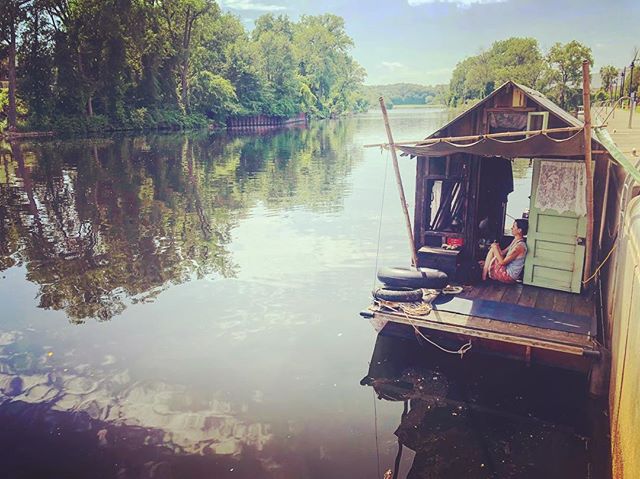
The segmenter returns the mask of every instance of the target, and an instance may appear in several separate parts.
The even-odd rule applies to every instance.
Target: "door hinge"
[[[577,237],[576,240],[576,244],[579,245],[584,246],[586,243],[586,238],[584,237]]]

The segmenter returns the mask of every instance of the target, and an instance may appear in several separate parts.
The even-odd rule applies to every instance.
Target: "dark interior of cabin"
[[[451,156],[420,159],[425,162],[423,215],[417,240],[421,266],[433,267],[445,271],[452,280],[459,282],[474,282],[478,273],[477,262],[485,257],[490,244],[495,241],[508,244],[511,238],[505,235],[507,197],[513,190],[513,178],[511,160],[499,157],[484,157],[462,154],[456,154]]]

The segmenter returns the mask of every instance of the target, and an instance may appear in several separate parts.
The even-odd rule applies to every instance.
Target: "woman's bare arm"
[[[500,265],[506,265],[516,259],[520,257],[524,254],[524,247],[522,244],[518,244],[513,250],[512,252],[505,257],[500,255],[497,259]]]

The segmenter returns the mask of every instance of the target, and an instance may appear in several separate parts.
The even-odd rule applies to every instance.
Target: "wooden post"
[[[400,198],[405,220],[411,251],[412,265],[417,267],[417,255],[415,247],[414,238],[411,223],[399,168],[396,151],[390,126],[387,111],[383,97],[379,97],[379,101],[384,121],[389,143],[396,179],[397,186],[399,191]]]
[[[583,94],[584,116],[585,157],[586,178],[587,224],[585,265],[583,279],[585,280],[591,276],[593,240],[594,218],[593,191],[592,152],[591,142],[592,138],[591,125],[590,94],[590,66],[588,60],[584,60],[582,65],[583,75]]]

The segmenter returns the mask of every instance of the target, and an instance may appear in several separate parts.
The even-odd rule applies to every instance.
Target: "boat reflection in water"
[[[400,424],[395,432],[399,445],[396,468],[405,447],[416,453],[407,478],[570,478],[607,477],[607,465],[601,463],[608,445],[604,406],[585,398],[586,380],[580,375],[572,372],[533,366],[528,367],[522,363],[468,353],[461,362],[459,356],[443,353],[425,343],[421,344],[414,338],[410,328],[390,323],[378,336],[367,376],[363,378],[361,384],[373,387],[380,400],[404,402],[404,413],[399,407]]]

